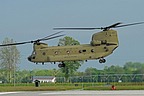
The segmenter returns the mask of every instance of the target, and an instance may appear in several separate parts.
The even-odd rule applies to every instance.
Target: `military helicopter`
[[[103,31],[96,33],[95,32],[92,36],[92,39],[90,43],[90,44],[73,45],[65,46],[47,46],[49,45],[40,41],[48,40],[64,36],[64,34],[60,35],[56,35],[61,33],[64,31],[60,31],[50,35],[43,38],[31,41],[27,41],[18,43],[14,43],[1,45],[0,46],[8,46],[25,44],[29,43],[33,43],[33,50],[32,54],[28,57],[28,60],[31,62],[44,64],[46,62],[52,62],[56,63],[57,62],[61,62],[57,65],[61,68],[61,67],[65,67],[65,65],[64,61],[73,61],[90,60],[94,60],[99,59],[99,63],[105,63],[106,61],[104,58],[109,55],[113,53],[113,52],[119,45],[117,31],[111,29],[111,28],[115,28],[128,26],[140,24],[144,23],[144,22],[138,22],[140,23],[135,23],[123,25],[119,25],[122,23],[117,23],[107,27],[93,28],[54,28],[54,30],[92,30],[99,29]]]

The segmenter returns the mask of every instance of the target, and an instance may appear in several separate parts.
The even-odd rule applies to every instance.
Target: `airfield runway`
[[[122,90],[116,91],[118,90],[108,91],[95,91],[79,90],[71,90],[69,91],[38,91],[28,92],[30,91],[22,92],[0,92],[0,96],[4,95],[5,96],[144,96],[144,90]]]

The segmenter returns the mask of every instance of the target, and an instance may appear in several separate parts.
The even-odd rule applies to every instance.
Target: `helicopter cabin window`
[[[85,48],[84,50],[79,50],[79,53],[86,52]]]
[[[79,50],[79,53],[82,53],[82,50]]]
[[[46,53],[44,52],[41,54],[46,55]]]
[[[86,50],[81,50],[84,52],[86,52]]]
[[[55,51],[55,55],[59,54],[58,53],[58,51]]]
[[[71,51],[67,51],[68,55],[70,52]]]
[[[94,49],[91,49],[92,54],[94,51]]]

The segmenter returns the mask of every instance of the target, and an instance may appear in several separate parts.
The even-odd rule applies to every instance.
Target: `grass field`
[[[50,83],[46,83],[40,84],[40,86],[39,87],[35,87],[35,84],[31,83],[27,83],[23,84],[15,84],[15,86],[12,84],[0,84],[0,92],[16,91],[55,91],[70,90],[111,90],[111,86],[114,85],[115,85],[117,91],[118,90],[144,90],[144,83],[114,83],[110,84],[100,83],[55,83],[57,84]]]

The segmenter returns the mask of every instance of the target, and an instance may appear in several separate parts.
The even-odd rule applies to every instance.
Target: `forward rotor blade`
[[[45,37],[41,39],[38,40],[41,40],[46,39],[47,38],[58,34],[63,32],[64,31],[60,31],[55,33],[54,33]]]
[[[64,36],[66,34],[62,34],[62,35],[55,36],[43,39],[40,41],[48,40],[60,37]]]
[[[123,27],[135,25],[139,24],[143,24],[144,22],[137,22],[139,23],[134,23],[122,25],[116,26],[113,28]]]
[[[89,30],[100,29],[104,29],[102,28],[52,28],[55,30]]]
[[[26,42],[14,43],[6,44],[0,45],[1,46],[9,46],[16,45],[20,45],[29,43],[33,43],[33,41],[28,41]]]
[[[16,43],[4,44],[0,45],[0,48],[2,46],[6,46],[19,45],[30,43],[38,42],[41,41],[48,40],[56,38],[63,36],[65,35],[63,34],[64,35],[53,36],[54,35],[61,33],[63,31],[58,31],[60,32],[57,32],[48,36],[45,37],[41,39],[39,39],[32,41],[28,41]],[[53,37],[51,37],[52,35]],[[48,39],[48,37],[49,37],[49,38]]]

